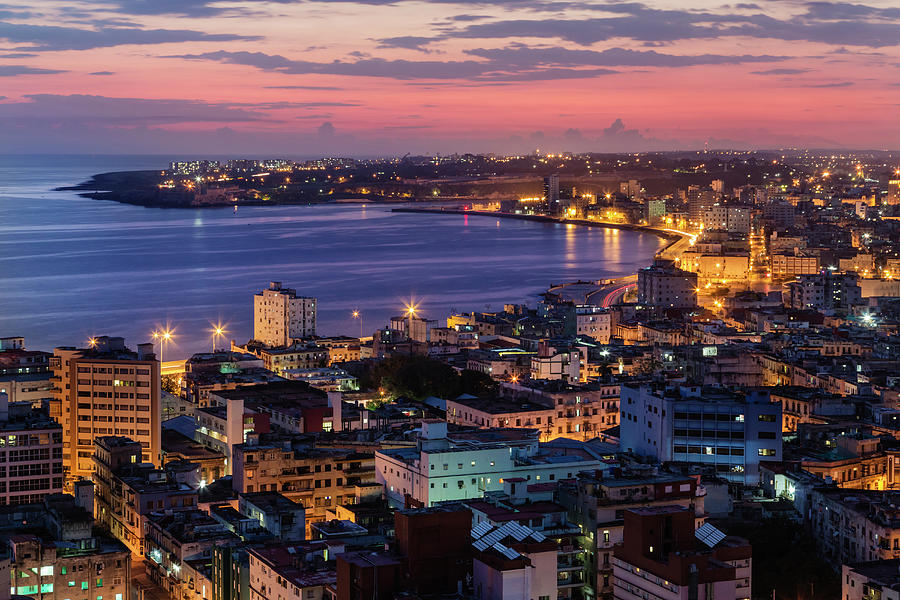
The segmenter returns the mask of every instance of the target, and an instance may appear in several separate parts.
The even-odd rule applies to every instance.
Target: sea
[[[441,322],[453,311],[502,310],[504,303],[534,303],[551,284],[626,275],[649,263],[664,240],[637,232],[476,216],[394,213],[389,206],[369,203],[255,207],[185,209],[148,208],[78,197],[77,193],[53,188],[78,184],[101,172],[166,168],[169,156],[38,156],[0,155],[0,336],[24,336],[29,349],[51,350],[57,346],[83,346],[91,336],[123,336],[130,347],[151,340],[152,332],[167,329],[173,333],[163,359],[182,358],[252,336],[252,296],[275,280],[317,299],[319,335],[371,335],[412,302],[421,316]],[[214,326],[224,327],[224,337],[212,340]]]

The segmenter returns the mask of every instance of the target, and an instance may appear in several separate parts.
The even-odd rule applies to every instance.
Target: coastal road
[[[606,292],[601,302],[602,307],[607,308],[619,302],[624,296],[630,288],[634,288],[637,284],[635,281],[630,283],[623,284]]]

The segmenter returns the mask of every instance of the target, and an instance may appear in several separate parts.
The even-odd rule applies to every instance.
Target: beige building
[[[240,494],[269,491],[278,492],[306,508],[305,518],[308,532],[311,524],[325,521],[327,511],[340,504],[351,503],[360,495],[360,487],[371,486],[376,480],[373,454],[338,448],[317,448],[256,443],[250,444],[244,443],[233,447],[233,489]]]
[[[281,282],[270,282],[269,288],[255,295],[253,299],[254,319],[254,339],[268,346],[278,347],[290,345],[293,340],[315,337],[316,331],[316,306],[317,302],[315,298],[298,296],[296,290],[282,287]]]
[[[154,353],[152,344],[139,344],[137,353],[126,348],[123,337],[103,337],[93,339],[89,348],[60,347],[55,349],[51,364],[55,386],[50,414],[63,426],[63,458],[69,481],[79,478],[89,478],[93,471],[94,439],[100,436],[122,435],[140,443],[143,449],[141,461],[160,465],[160,365]]]

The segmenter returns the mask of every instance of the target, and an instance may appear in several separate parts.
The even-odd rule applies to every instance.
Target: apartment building
[[[614,598],[618,600],[641,600],[649,598],[660,600],[683,600],[702,598],[721,600],[750,600],[752,588],[751,570],[752,548],[746,539],[727,536],[709,525],[695,531],[693,511],[680,507],[661,506],[629,509],[624,514],[624,542],[615,549],[613,562],[614,584]]]
[[[30,403],[9,404],[5,394],[0,394],[0,505],[15,505],[39,502],[47,495],[63,492],[63,434],[61,426],[47,415],[46,411],[32,408]]]
[[[626,510],[644,506],[679,506],[692,510],[696,527],[702,526],[706,519],[705,502],[707,490],[691,477],[657,472],[653,467],[635,468],[610,472],[582,472],[574,480],[562,482],[559,487],[559,502],[568,509],[569,516],[581,529],[583,537],[581,544],[593,559],[584,563],[584,582],[597,598],[613,598],[613,551],[624,539],[624,514]]]
[[[519,429],[498,429],[448,433],[446,421],[425,419],[415,448],[383,449],[375,452],[375,481],[384,485],[386,497],[396,505],[403,505],[410,499],[428,508],[437,502],[480,498],[487,492],[502,490],[505,478],[519,477],[531,482],[550,482],[572,477],[580,471],[605,468],[600,455],[584,444],[571,441],[539,443],[538,431]]]
[[[846,600],[870,600],[875,597],[884,600],[900,600],[900,559],[892,559],[842,565],[842,575],[841,582],[842,586],[841,599]]]
[[[675,267],[673,262],[657,259],[652,266],[639,270],[637,283],[638,303],[662,309],[669,308],[692,308],[697,306],[697,296],[698,278],[696,273],[679,269]]]
[[[63,459],[69,482],[79,478],[89,478],[93,470],[94,439],[101,436],[116,435],[127,436],[142,445],[141,462],[160,464],[161,456],[160,431],[160,365],[154,353],[152,344],[139,344],[137,353],[128,349],[123,338],[105,336],[92,339],[90,347],[82,349],[67,347],[55,348],[51,363],[55,385],[54,400],[51,404],[51,414],[63,427]]]
[[[268,289],[254,295],[253,300],[254,324],[254,340],[271,347],[280,347],[290,345],[294,340],[314,337],[316,334],[317,298],[298,296],[296,290],[282,287],[281,282],[270,282]]]
[[[771,401],[767,391],[759,389],[736,394],[722,389],[691,386],[672,387],[628,384],[621,387],[621,449],[661,462],[678,462],[712,465],[718,475],[732,482],[752,486],[759,485],[759,461],[780,461],[782,454],[782,406]]]
[[[900,558],[900,496],[895,492],[856,490],[821,487],[810,490],[808,497],[809,510],[807,526],[825,559],[835,565]]]
[[[133,554],[142,555],[145,551],[144,539],[145,533],[143,517],[155,511],[189,509],[198,505],[199,465],[177,461],[168,463],[163,471],[150,464],[139,462],[143,451],[141,444],[124,437],[104,436],[95,440],[94,507],[94,518],[114,536],[125,544]]]
[[[375,482],[374,461],[372,454],[337,448],[317,448],[286,438],[280,440],[264,436],[261,440],[233,446],[233,489],[240,494],[260,492],[277,492],[305,507],[306,528],[309,532],[311,524],[325,521],[327,511],[335,506],[354,502],[359,495],[359,487],[365,487]]]
[[[71,496],[56,494],[45,499],[43,503],[18,507],[15,523],[3,522],[3,529],[13,527],[17,530],[9,536],[11,567],[8,576],[8,583],[13,594],[46,600],[82,599],[97,600],[131,600],[131,553],[119,542],[109,537],[95,533],[91,513]]]

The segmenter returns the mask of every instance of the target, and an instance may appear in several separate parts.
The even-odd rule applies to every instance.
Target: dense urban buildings
[[[397,302],[383,322],[363,323],[359,307],[346,312],[346,331],[318,331],[317,314],[337,308],[275,282],[241,303],[253,326],[222,347],[225,326],[214,325],[209,350],[183,357],[158,333],[131,350],[122,337],[92,336],[84,348],[33,349],[20,334],[0,338],[0,530],[13,594],[65,600],[260,600],[386,598],[478,600],[753,599],[873,599],[895,597],[900,585],[900,377],[900,216],[896,212],[896,176],[883,155],[708,153],[617,155],[408,157],[394,161],[335,159],[300,163],[288,160],[178,161],[165,173],[159,197],[172,203],[232,202],[261,191],[245,180],[275,177],[286,194],[298,177],[324,177],[331,193],[414,197],[419,175],[430,175],[424,199],[441,198],[442,208],[401,207],[477,219],[528,219],[562,228],[599,227],[606,236],[630,229],[660,238],[658,250],[630,274],[549,283],[530,300],[434,315],[415,302]]]

